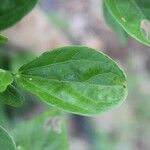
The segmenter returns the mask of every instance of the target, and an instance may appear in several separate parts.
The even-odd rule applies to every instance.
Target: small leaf
[[[0,30],[6,29],[7,28],[13,25],[20,20],[28,13],[30,12],[37,2],[37,0],[1,0],[0,5]]]
[[[67,46],[69,47],[58,48],[53,51],[44,53],[43,55],[20,68],[17,77],[18,82],[26,89],[38,96],[44,101],[48,104],[52,105],[67,111],[78,114],[91,115],[100,113],[110,109],[115,106],[123,102],[127,95],[127,90],[125,84],[126,79],[124,73],[112,59],[102,53],[95,50],[87,47],[77,46]]]
[[[0,43],[2,43],[8,41],[8,38],[2,35],[0,35]]]
[[[8,85],[9,85],[13,82],[13,78],[10,72],[8,71],[6,71],[2,69],[0,69],[0,92],[1,92],[5,91]]]
[[[147,44],[145,45],[150,46],[150,8],[149,10],[150,5],[150,1],[148,0],[106,0],[104,1],[107,7],[118,22],[125,30],[127,33],[131,35],[131,36],[144,44]]]
[[[16,150],[16,148],[15,144],[13,140],[4,128],[0,126],[0,150]]]
[[[12,131],[12,135],[14,138],[17,145],[17,148],[23,150],[68,150],[68,146],[66,129],[65,127],[63,115],[62,117],[59,112],[53,110],[53,111],[46,112],[30,121],[26,122],[23,123],[17,126],[15,130]]]
[[[117,35],[120,40],[123,44],[126,44],[128,40],[128,35],[122,27],[116,20],[109,11],[104,2],[103,4],[103,11],[104,17],[107,23],[112,29],[115,33],[116,32]]]
[[[2,93],[0,93],[0,103],[1,103],[17,107],[22,105],[24,101],[24,98],[14,86],[10,85],[9,85],[6,90]]]

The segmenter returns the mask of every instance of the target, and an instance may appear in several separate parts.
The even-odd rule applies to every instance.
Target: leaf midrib
[[[98,63],[100,62],[104,64],[108,64],[106,63],[108,62],[96,61],[91,60],[93,61],[90,60],[82,59],[80,60],[71,60],[60,62],[55,63],[41,66],[39,66],[32,68],[27,69],[19,71],[18,74],[23,75],[31,76],[36,77],[40,77],[40,76],[24,74],[26,71],[33,71],[37,69],[38,67],[38,69],[43,68],[49,67],[57,65],[62,65],[67,63],[81,61],[90,62],[94,62]],[[107,73],[111,73],[121,78],[124,78],[123,74],[123,72],[121,77],[119,74],[112,72],[113,66],[114,68],[116,64],[114,63],[110,69],[111,70],[107,72],[103,72],[95,75],[89,78],[88,79],[88,80],[94,77],[95,76],[96,76]],[[51,80],[55,80],[55,79],[50,79],[42,77],[40,78]],[[87,82],[78,82],[80,83],[89,83]],[[70,82],[75,82],[75,81],[67,81]],[[56,79],[58,81],[60,82],[60,80],[59,80]],[[121,71],[121,69],[119,68],[120,70],[118,71]],[[122,82],[123,85],[124,82],[126,81]],[[121,83],[119,84],[117,85],[121,85]],[[96,84],[94,85],[98,85],[100,84]],[[64,80],[61,80],[61,82],[62,81]],[[77,82],[79,81],[76,81]]]
[[[43,81],[43,79],[46,80],[51,81],[55,81],[63,83],[67,83],[74,84],[72,83],[79,84],[85,84],[93,86],[97,86],[110,87],[125,86],[125,82],[119,83],[121,84],[107,85],[98,84],[86,82],[72,81],[68,81],[70,80],[66,81],[54,79],[50,79],[39,76],[34,76],[36,75],[32,76],[34,75],[20,75],[19,76],[20,79],[21,77],[22,76],[25,78],[31,79],[29,78],[33,79],[34,78],[38,79],[39,78],[40,80],[40,77]]]
[[[80,60],[69,60],[61,62],[54,63],[46,65],[34,67],[35,68],[31,68],[23,70],[24,69],[20,70],[19,70],[18,74],[22,74],[26,71],[33,71],[37,69],[38,67],[38,69],[43,68],[54,66],[57,65],[55,66],[60,65],[62,65],[68,63],[80,61],[91,62],[101,63],[100,62],[104,64],[109,64],[109,61],[108,63],[106,62],[101,61],[91,60],[82,59]],[[121,77],[120,75],[115,73],[111,71],[113,68],[114,67],[118,64],[115,63],[115,61],[110,69],[110,73],[112,73],[118,76],[120,76],[120,78],[125,78],[123,72],[122,75]],[[104,72],[104,73],[108,73],[109,72]],[[120,67],[119,70],[120,71],[121,71]],[[103,74],[103,73],[99,73],[102,74]]]

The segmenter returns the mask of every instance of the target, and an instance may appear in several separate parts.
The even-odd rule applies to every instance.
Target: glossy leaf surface
[[[21,67],[17,75],[17,80],[24,88],[38,96],[44,101],[49,104],[70,112],[79,114],[88,115],[98,114],[102,112],[106,111],[119,104],[123,102],[127,95],[127,90],[125,84],[126,79],[124,73],[112,59],[102,53],[95,50],[87,47],[77,46],[67,46],[69,47],[58,48],[53,51],[44,53],[44,54],[27,64]]]
[[[0,30],[6,29],[7,28],[11,26],[17,22],[23,17],[30,11],[31,11],[33,7],[34,7],[37,2],[37,0],[1,0],[0,3]]]
[[[13,82],[13,78],[10,72],[6,71],[2,69],[0,69],[0,92],[6,91],[5,90],[9,84],[11,84]]]
[[[150,46],[150,1],[148,0],[105,0],[105,4],[112,14],[120,24],[125,30],[126,32],[139,41],[149,46]]]
[[[4,128],[0,126],[0,150],[16,150],[16,146],[15,146],[14,142],[10,136]]]
[[[60,113],[55,111],[49,111],[51,112],[47,112],[37,117],[30,121],[22,123],[22,124],[17,126],[15,130],[12,132],[12,136],[13,136],[17,146],[18,150],[20,149],[23,150],[68,150],[68,145],[66,131],[64,124],[64,120]]]

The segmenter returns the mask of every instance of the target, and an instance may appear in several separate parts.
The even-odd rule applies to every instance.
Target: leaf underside
[[[106,0],[104,1],[107,7],[118,22],[125,30],[125,31],[140,42],[147,45],[148,46],[150,46],[150,1],[148,0]]]
[[[48,104],[76,114],[89,115],[98,114],[105,111],[110,109],[115,106],[122,103],[127,95],[127,90],[125,84],[126,79],[124,73],[112,59],[102,53],[90,48],[81,46],[67,46],[69,47],[58,48],[53,51],[47,52],[42,55],[31,62],[27,64],[20,68],[17,77],[17,81],[26,89],[38,96],[44,101]]]
[[[109,11],[104,2],[103,3],[103,11],[104,17],[106,21],[106,22],[112,29],[117,35],[120,40],[123,44],[126,44],[128,40],[128,35],[122,27],[118,22],[112,15]]]

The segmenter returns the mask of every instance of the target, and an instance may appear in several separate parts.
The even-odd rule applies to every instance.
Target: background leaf
[[[128,35],[122,27],[112,15],[109,11],[104,2],[103,3],[103,14],[105,19],[107,23],[112,29],[115,33],[116,32],[117,35],[120,41],[125,44],[126,42],[127,44],[128,39]]]
[[[15,146],[14,142],[10,136],[4,128],[0,126],[0,149],[3,150],[16,150],[16,146]]]
[[[14,138],[18,148],[25,150],[66,150],[68,149],[68,145],[66,131],[64,124],[64,120],[60,113],[54,110],[52,110],[41,115],[30,121],[22,123],[22,124],[17,126],[15,130],[12,131],[12,134]]]
[[[9,39],[8,38],[2,35],[0,35],[0,44],[1,42],[5,42]]]
[[[24,88],[37,95],[44,101],[48,104],[58,107],[67,111],[79,114],[90,115],[97,114],[104,111],[108,110],[117,105],[123,102],[127,94],[127,90],[125,84],[125,77],[122,71],[114,61],[107,56],[93,49],[85,47],[79,46],[67,46],[69,47],[58,48],[53,51],[44,53],[43,55],[39,57],[27,64],[21,67],[17,75],[17,80]]]
[[[8,113],[6,110],[5,106],[1,104],[0,105],[0,125],[4,127],[6,128],[4,129],[8,129],[9,127],[9,118],[7,113]]]
[[[6,90],[2,93],[0,93],[0,103],[7,104],[7,105],[16,106],[17,107],[22,105],[24,101],[24,98],[14,86],[10,85],[9,85]]]
[[[6,71],[2,69],[0,69],[0,92],[2,92],[6,90],[7,86],[13,82],[13,78],[10,72]]]
[[[110,0],[106,0],[104,1],[107,7],[120,24],[125,30],[128,34],[129,34],[134,38],[143,43],[149,46],[150,46],[150,1],[148,0]]]
[[[17,22],[29,12],[30,12],[37,2],[37,0],[1,0],[0,9],[0,30],[6,29],[7,28],[11,26]]]

